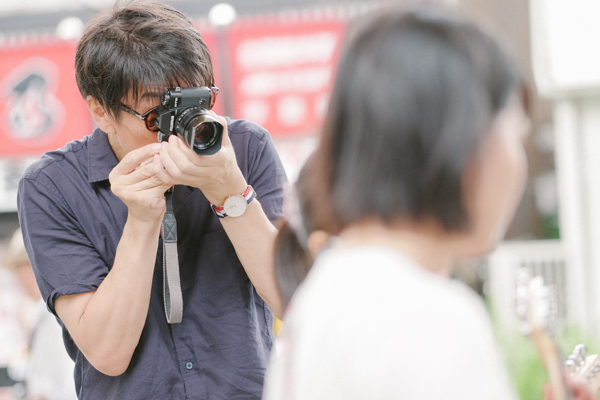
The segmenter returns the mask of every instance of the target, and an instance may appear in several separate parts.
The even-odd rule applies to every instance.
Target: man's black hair
[[[146,93],[156,93],[160,96],[167,87],[180,86],[206,86],[214,83],[213,69],[209,51],[200,34],[185,15],[168,5],[152,1],[135,1],[124,4],[120,1],[112,8],[99,13],[91,20],[77,46],[75,64],[76,81],[83,97],[93,96],[115,120],[119,120],[121,102],[130,98],[134,104]]]

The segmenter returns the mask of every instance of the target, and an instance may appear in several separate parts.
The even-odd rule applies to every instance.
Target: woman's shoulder
[[[325,250],[317,259],[306,280],[299,292],[310,292],[314,295],[321,291],[329,292],[334,291],[340,295],[351,294],[357,289],[366,295],[373,295],[375,299],[382,298],[392,299],[421,298],[434,298],[436,303],[443,299],[450,301],[449,307],[456,303],[463,303],[471,307],[479,308],[483,307],[483,303],[478,295],[463,283],[443,276],[434,274],[421,267],[414,261],[402,253],[385,247],[371,246],[364,246],[353,248],[334,248]]]
[[[331,250],[320,257],[311,273],[292,300],[289,313],[284,320],[286,345],[296,355],[293,367],[299,383],[319,381],[319,375],[338,374],[337,378],[345,380],[352,392],[364,386],[372,390],[381,390],[368,383],[367,377],[375,375],[387,383],[381,388],[383,398],[386,393],[403,393],[405,398],[442,398],[446,392],[453,394],[447,398],[475,399],[494,391],[500,397],[487,397],[497,399],[512,398],[494,338],[491,323],[480,297],[465,285],[452,279],[435,275],[424,270],[402,254],[377,248],[362,248],[339,251]],[[428,387],[427,379],[437,381],[437,387]]]
[[[433,274],[425,270],[403,254],[388,249],[364,246],[364,248],[328,250],[321,255],[292,299],[290,307],[297,319],[304,321],[312,320],[320,324],[335,314],[337,325],[331,329],[353,329],[365,324],[377,324],[386,319],[386,325],[399,330],[403,336],[419,329],[419,320],[426,318],[430,327],[452,332],[454,336],[467,338],[490,330],[490,321],[482,299],[465,284],[449,278]],[[406,326],[414,322],[416,326]]]

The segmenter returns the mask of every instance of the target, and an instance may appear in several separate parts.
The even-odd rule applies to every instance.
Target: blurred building
[[[592,0],[575,0],[570,10],[556,11],[560,0],[438,0],[444,4],[458,8],[476,19],[502,39],[518,58],[531,90],[532,133],[527,144],[530,168],[527,190],[506,238],[519,243],[509,243],[498,251],[490,262],[510,265],[494,269],[503,273],[490,273],[492,292],[503,299],[504,315],[512,314],[510,275],[516,266],[528,264],[560,286],[563,318],[571,320],[600,320],[590,316],[591,310],[600,315],[600,299],[584,288],[586,282],[600,282],[600,274],[593,271],[600,258],[600,254],[593,245],[597,223],[595,203],[600,200],[600,188],[596,188],[594,176],[600,169],[595,160],[596,88],[600,87],[595,80],[600,66],[589,62],[592,46],[574,56],[569,52],[572,42],[591,40],[596,32],[578,19],[585,14],[592,21],[600,11]],[[273,136],[289,176],[293,180],[304,159],[316,145],[332,86],[335,68],[348,25],[372,10],[385,6],[412,4],[416,1],[400,0],[361,1],[357,0],[229,0],[235,12],[235,20],[210,14],[219,0],[171,0],[167,2],[185,13],[194,21],[211,51],[220,93],[215,112],[252,120],[266,127]],[[16,187],[24,168],[43,153],[90,134],[93,124],[74,82],[73,61],[75,44],[86,22],[101,9],[109,6],[114,0],[24,0],[0,4],[0,141],[0,242],[8,237],[18,225],[16,210]],[[583,76],[584,80],[574,81],[572,75]],[[549,243],[540,240],[563,238]],[[558,45],[559,53],[548,50]],[[563,32],[563,37],[552,32]]]
[[[348,22],[383,3],[348,1],[341,3],[310,0],[282,1],[231,1],[235,19],[218,12],[215,1],[167,1],[188,15],[194,22],[211,51],[218,86],[220,91],[215,111],[220,114],[253,120],[270,131],[276,142],[290,178],[294,179],[297,170],[314,145],[327,108],[335,68]],[[0,147],[0,239],[5,238],[17,227],[16,192],[18,181],[25,167],[46,151],[61,147],[70,140],[79,139],[91,132],[93,123],[75,84],[73,73],[74,48],[85,24],[99,10],[110,5],[111,1],[64,1],[30,0],[22,2],[2,2],[0,9],[0,89],[0,139],[4,143]]]
[[[238,17],[225,27],[208,16],[218,0],[172,0],[166,1],[191,17],[203,35],[213,56],[217,85],[221,90],[216,112],[238,118],[248,118],[266,127],[273,135],[289,175],[292,180],[305,157],[314,148],[327,105],[335,67],[348,23],[374,9],[394,4],[409,4],[415,1],[399,0],[360,1],[308,0],[234,0],[229,2]],[[16,184],[24,168],[45,151],[57,148],[70,140],[80,138],[90,132],[92,124],[73,79],[73,55],[75,43],[87,21],[99,10],[109,6],[114,0],[27,0],[0,4],[0,88],[6,94],[0,98],[0,139],[4,142],[0,149],[0,240],[16,228],[15,199]],[[558,228],[550,108],[547,102],[540,101],[533,90],[534,133],[530,145],[531,179],[517,218],[509,230],[508,237],[528,239],[558,237]],[[477,19],[501,36],[516,53],[531,82],[528,6],[523,1],[441,0],[437,2],[456,6]]]

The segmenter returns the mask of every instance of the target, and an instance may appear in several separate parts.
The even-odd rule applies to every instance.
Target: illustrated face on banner
[[[53,140],[61,130],[64,125],[65,117],[65,107],[55,94],[59,74],[58,67],[49,60],[38,57],[32,57],[15,67],[0,83],[0,91],[7,100],[1,115],[1,119],[6,129],[6,135],[14,141],[19,142],[28,147],[40,147]]]
[[[70,141],[90,134],[93,126],[86,106],[77,88],[74,75],[74,43],[57,41],[56,42],[0,48],[0,134],[0,157],[4,156],[17,157],[25,155],[40,155],[47,151],[58,149]]]

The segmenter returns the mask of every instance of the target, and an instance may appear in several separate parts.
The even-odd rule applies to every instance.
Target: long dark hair
[[[525,90],[520,71],[512,57],[490,36],[473,23],[430,6],[408,11],[388,10],[374,17],[352,33],[339,66],[321,142],[304,179],[303,201],[313,205],[304,217],[320,223],[319,229],[335,234],[346,226],[367,217],[374,217],[385,223],[393,223],[400,218],[416,221],[430,217],[448,231],[466,229],[469,223],[463,200],[462,176],[466,165],[474,150],[488,130],[495,116],[507,103],[512,93]],[[276,273],[282,297],[287,302],[310,268],[313,260],[307,253],[299,234],[285,224],[276,242]]]
[[[340,62],[328,114],[316,160],[317,168],[323,172],[323,179],[316,181],[314,191],[327,193],[328,200],[320,209],[325,213],[331,213],[342,227],[367,217],[375,217],[382,221],[392,223],[400,218],[415,221],[430,217],[448,231],[466,229],[469,223],[463,201],[462,175],[467,162],[496,115],[506,104],[511,94],[524,86],[520,72],[512,57],[490,36],[473,23],[438,9],[427,7],[407,12],[386,12],[372,19],[352,37]]]

